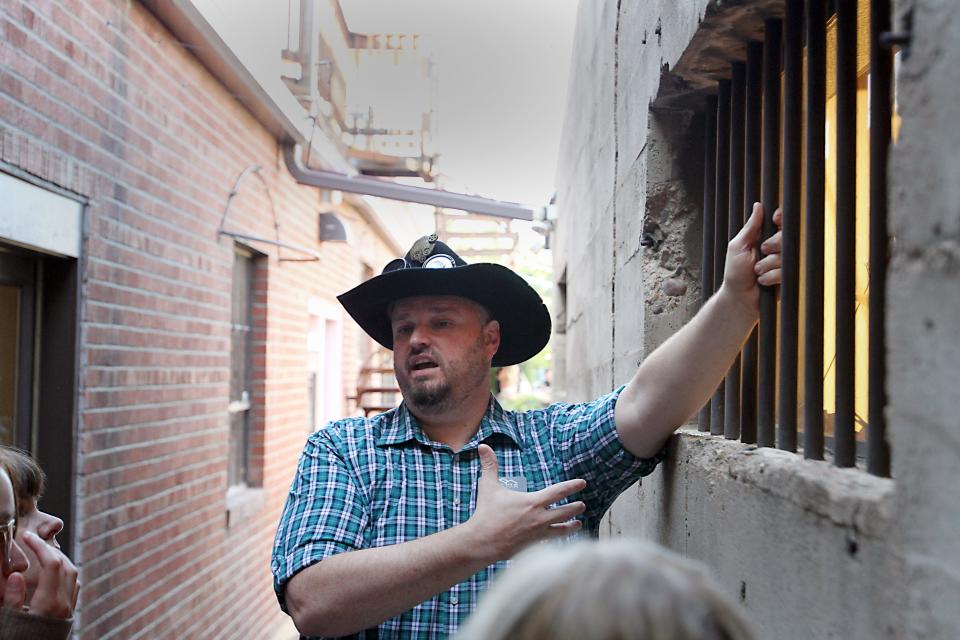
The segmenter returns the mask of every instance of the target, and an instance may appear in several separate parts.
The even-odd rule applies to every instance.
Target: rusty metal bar
[[[763,54],[763,86],[761,199],[764,209],[763,240],[774,234],[776,227],[771,218],[778,205],[779,188],[780,92],[780,57],[782,22],[778,19],[768,19],[765,23],[765,40]],[[758,350],[758,404],[757,429],[759,446],[775,446],[775,406],[777,307],[776,291],[774,287],[761,286]]]
[[[713,291],[715,217],[714,212],[715,200],[716,154],[717,96],[707,96],[705,113],[704,162],[704,172],[703,231],[701,265],[701,306],[706,303]],[[711,404],[709,400],[701,410],[698,417],[698,430],[709,433],[711,426]]]
[[[808,0],[806,7],[807,82],[805,137],[805,186],[806,196],[803,226],[806,232],[806,242],[804,264],[805,283],[804,300],[804,393],[803,410],[804,456],[810,459],[823,460],[824,450],[823,395],[824,302],[823,292],[824,276],[824,245],[825,161],[824,157],[826,94],[826,13],[824,0]]]
[[[716,151],[715,215],[714,241],[714,291],[719,290],[723,280],[727,243],[728,215],[727,211],[729,186],[730,106],[730,80],[719,80],[718,86],[717,136]],[[724,424],[725,382],[721,381],[711,401],[711,435],[724,435]]]
[[[869,328],[868,351],[869,357],[868,384],[868,472],[882,476],[890,476],[890,450],[887,438],[884,411],[886,404],[886,348],[885,344],[886,276],[889,254],[886,165],[891,136],[892,104],[892,51],[881,45],[880,34],[890,30],[890,0],[872,0],[871,5],[870,42],[870,189]]]
[[[744,119],[744,173],[743,218],[745,223],[752,211],[753,203],[760,201],[762,106],[762,67],[763,45],[756,40],[747,44],[745,112]],[[757,352],[758,332],[756,326],[743,347],[741,355],[741,404],[740,437],[743,443],[755,443],[757,439]]]
[[[743,223],[744,171],[744,123],[746,72],[744,63],[734,63],[731,68],[732,74],[730,86],[731,99],[730,106],[729,183],[729,194],[727,207],[728,219],[728,239],[732,239],[741,228]],[[740,384],[741,360],[738,354],[727,374],[724,385],[725,399],[724,436],[729,439],[737,439],[740,435]]]
[[[803,52],[803,0],[787,0],[784,19],[783,73],[784,91],[782,157],[783,176],[782,211],[782,283],[780,289],[780,339],[778,421],[777,432],[778,448],[793,452],[797,450],[798,343],[799,337],[799,297],[801,210],[801,154],[803,74],[802,66]]]
[[[837,159],[836,228],[836,409],[834,427],[834,458],[836,466],[847,467],[855,465],[855,402],[854,391],[855,369],[855,274],[856,162],[857,24],[857,0],[837,0],[836,84],[837,116],[836,155]]]

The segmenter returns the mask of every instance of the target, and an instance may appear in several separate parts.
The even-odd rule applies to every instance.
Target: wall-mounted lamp
[[[322,242],[347,242],[347,231],[345,226],[335,213],[329,212],[321,212],[319,215],[319,240]]]

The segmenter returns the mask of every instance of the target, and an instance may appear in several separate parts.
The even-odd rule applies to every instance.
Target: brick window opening
[[[869,472],[887,477],[891,469],[884,417],[885,396],[884,293],[888,251],[886,169],[887,152],[900,124],[893,102],[894,49],[882,46],[880,34],[890,30],[890,9],[887,0],[838,0],[829,16],[822,0],[787,0],[780,14],[772,13],[741,49],[744,56],[733,56],[708,94],[705,110],[702,272],[704,300],[721,284],[727,241],[737,233],[757,200],[765,206],[764,239],[776,232],[771,216],[778,206],[783,210],[783,282],[778,291],[761,286],[760,323],[727,376],[699,417],[699,429],[732,439],[794,451],[801,447],[806,458],[823,459],[827,450],[836,465],[848,467],[865,458]]]

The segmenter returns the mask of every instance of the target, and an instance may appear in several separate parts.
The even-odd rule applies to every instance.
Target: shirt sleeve
[[[603,515],[618,496],[642,477],[651,474],[665,455],[665,449],[650,458],[639,458],[624,448],[617,432],[614,417],[615,404],[624,387],[622,387],[591,402],[577,404],[559,405],[552,424],[553,438],[561,457],[566,478],[584,478],[587,482],[587,486],[580,496],[588,508],[583,516],[585,528],[592,531],[596,529]]]
[[[311,436],[300,458],[295,476],[280,519],[275,539],[271,565],[276,595],[282,609],[286,612],[285,589],[288,580],[298,572],[334,554],[364,548],[364,534],[368,521],[367,501],[349,467],[322,431]]]

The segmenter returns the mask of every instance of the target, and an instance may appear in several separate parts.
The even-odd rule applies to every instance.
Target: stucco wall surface
[[[956,410],[958,369],[960,365],[960,209],[960,127],[960,5],[951,0],[900,3],[899,11],[913,10],[913,35],[910,54],[901,66],[899,102],[904,124],[890,162],[890,232],[896,237],[888,278],[888,417],[892,440],[893,469],[897,482],[898,533],[902,535],[906,570],[905,606],[908,638],[960,638],[960,492],[957,477],[960,466],[960,419]]]

